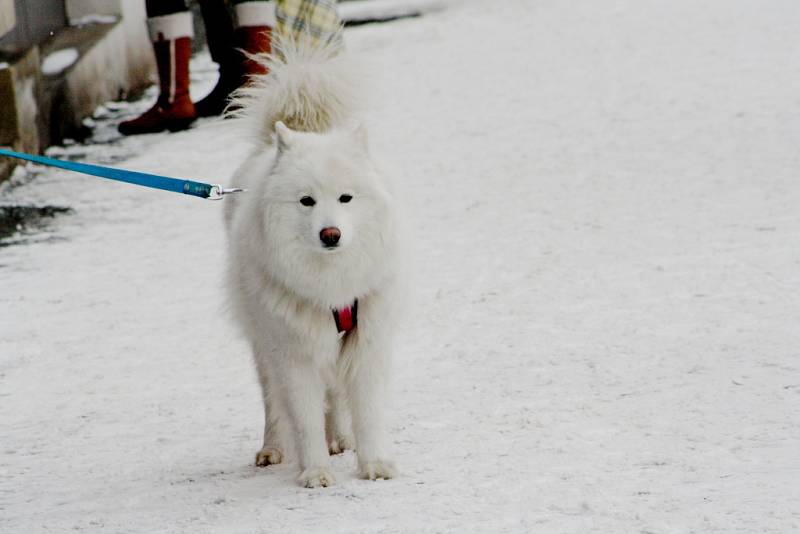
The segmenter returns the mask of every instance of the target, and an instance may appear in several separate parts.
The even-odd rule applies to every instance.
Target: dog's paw
[[[255,465],[262,467],[281,463],[283,458],[282,452],[278,448],[265,446],[256,454]]]
[[[359,473],[362,478],[371,480],[382,479],[390,479],[396,477],[398,473],[396,466],[392,461],[378,459],[380,460],[365,462],[359,464]]]
[[[298,483],[302,486],[309,488],[327,487],[333,485],[335,482],[334,478],[328,467],[312,467],[303,471],[298,477]]]
[[[354,438],[351,436],[340,436],[328,443],[328,449],[330,454],[334,455],[342,453],[346,450],[354,450]]]

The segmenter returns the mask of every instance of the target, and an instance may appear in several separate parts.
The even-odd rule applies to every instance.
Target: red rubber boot
[[[239,46],[245,53],[243,60],[244,84],[251,76],[267,74],[267,70],[264,66],[248,57],[248,55],[267,54],[271,52],[271,33],[275,23],[275,10],[273,2],[263,1],[247,2],[236,5],[237,25],[236,33]]]
[[[196,118],[196,111],[189,94],[189,61],[191,56],[192,30],[191,13],[184,12],[149,19],[148,24],[155,54],[158,71],[160,94],[153,107],[137,118],[119,124],[118,129],[123,135],[132,135],[161,132],[165,130],[176,131],[187,129]]]

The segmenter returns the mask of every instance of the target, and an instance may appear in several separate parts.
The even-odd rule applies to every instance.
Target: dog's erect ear
[[[283,152],[291,146],[293,141],[293,136],[294,132],[290,129],[283,123],[283,122],[279,121],[275,123],[275,130],[276,134],[278,151]]]

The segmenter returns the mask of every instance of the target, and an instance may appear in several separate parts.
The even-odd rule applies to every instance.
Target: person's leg
[[[228,102],[229,95],[240,86],[243,73],[241,54],[237,49],[238,45],[235,35],[233,19],[230,11],[224,0],[199,0],[202,15],[206,31],[206,35],[209,51],[213,61],[219,65],[219,78],[213,90],[207,95],[195,104],[197,115],[201,117],[218,115],[223,112]]]
[[[230,94],[248,81],[249,76],[267,72],[259,63],[250,59],[249,55],[270,53],[270,38],[271,30],[274,25],[274,2],[259,0],[233,0],[236,22],[235,26],[224,0],[200,0],[201,10],[206,28],[209,50],[213,59],[219,66],[219,79],[214,89],[195,105],[198,116],[213,116],[223,112],[229,101]]]
[[[160,90],[158,99],[152,108],[139,117],[121,123],[117,129],[125,135],[160,132],[166,129],[175,131],[187,128],[197,116],[189,95],[189,62],[191,55],[191,44],[193,33],[192,19],[184,0],[147,0],[148,26],[157,64]]]
[[[276,0],[276,33],[282,37],[297,40],[302,37],[309,38],[314,42],[335,43],[341,47],[341,29],[343,24],[336,10],[336,0]]]

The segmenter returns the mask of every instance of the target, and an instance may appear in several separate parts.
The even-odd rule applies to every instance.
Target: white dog
[[[395,477],[396,471],[385,450],[384,409],[396,312],[399,306],[400,239],[395,218],[393,194],[369,154],[366,132],[359,119],[356,88],[348,59],[329,46],[305,46],[280,44],[281,56],[267,60],[269,72],[238,98],[239,115],[259,144],[237,172],[234,182],[248,190],[227,202],[226,218],[229,234],[229,287],[235,315],[250,342],[263,392],[265,415],[264,445],[255,458],[258,466],[282,462],[284,436],[293,438],[301,471],[298,481],[306,487],[330,486],[334,481],[328,456],[355,447],[360,476],[370,479]]]

